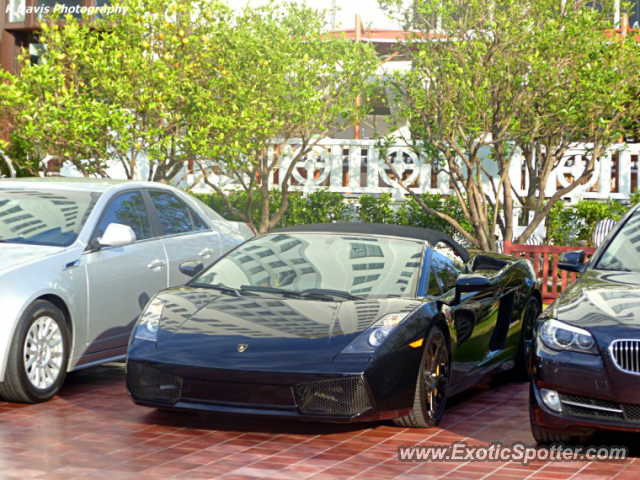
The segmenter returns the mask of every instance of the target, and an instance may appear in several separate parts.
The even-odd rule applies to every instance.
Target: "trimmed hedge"
[[[398,206],[389,193],[378,195],[363,194],[355,199],[349,199],[339,193],[332,193],[326,190],[319,190],[304,197],[298,192],[289,193],[289,208],[278,226],[287,226],[318,223],[342,222],[352,220],[375,223],[406,225],[433,229],[445,232],[452,236],[457,236],[456,230],[447,222],[426,213],[415,200],[409,199]],[[555,245],[572,245],[581,240],[589,242],[598,222],[608,218],[619,220],[630,206],[614,200],[606,202],[591,200],[582,200],[575,205],[569,205],[559,201],[553,208],[547,218],[547,241]],[[420,197],[431,208],[437,211],[444,212],[456,219],[468,232],[473,233],[473,228],[464,215],[456,197],[443,197],[439,195],[426,193]],[[218,194],[193,194],[228,220],[243,221],[231,214],[223,200]],[[245,192],[237,191],[229,194],[232,205],[241,211],[245,210],[248,197]],[[270,207],[272,216],[281,205],[280,191],[275,189],[270,192],[271,198]],[[254,224],[258,226],[260,217],[260,197],[253,199],[252,213]],[[629,201],[633,205],[640,202],[640,192],[636,192]]]
[[[568,205],[561,201],[557,202],[553,207],[547,218],[547,240],[555,245],[574,245],[580,241],[585,241],[590,244],[592,236],[599,222],[606,219],[611,219],[618,221],[628,210],[630,206],[615,200],[610,200],[606,202],[594,200],[580,200],[576,205]],[[634,205],[640,202],[640,192],[635,192],[630,199],[630,204]]]
[[[352,207],[346,202],[343,195],[338,193],[332,193],[325,190],[320,190],[309,194],[304,199],[300,193],[294,192],[289,195],[289,207],[279,225],[280,227],[296,225],[348,221],[353,217]],[[231,213],[222,197],[215,193],[210,194],[193,194],[218,213],[229,220],[236,221],[244,221]],[[229,193],[229,198],[232,206],[240,211],[245,211],[249,197],[243,190]],[[271,215],[275,214],[281,205],[281,195],[279,190],[272,189],[270,193],[270,211]],[[260,197],[253,197],[252,216],[254,225],[259,225],[261,212]]]
[[[426,214],[415,200],[411,199],[404,202],[398,207],[388,193],[377,195],[364,194],[355,199],[349,199],[338,193],[331,193],[324,189],[308,194],[305,199],[299,192],[294,192],[289,195],[289,208],[278,226],[288,226],[306,224],[340,222],[355,220],[371,223],[409,225],[440,230],[453,235],[457,232],[449,223],[434,216]],[[468,231],[472,231],[471,225],[464,216],[457,200],[452,197],[448,198],[433,194],[424,194],[421,199],[434,210],[445,212],[457,219]],[[210,194],[193,194],[225,218],[235,221],[243,221],[231,213],[223,199],[216,193]],[[229,193],[229,198],[233,207],[245,212],[248,199],[246,192],[237,191]],[[270,207],[272,216],[281,205],[280,191],[275,189],[270,192],[271,198]],[[252,210],[254,224],[258,226],[260,217],[260,200],[254,196]]]

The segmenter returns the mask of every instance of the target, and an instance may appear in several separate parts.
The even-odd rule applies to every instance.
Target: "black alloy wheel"
[[[447,340],[440,327],[434,326],[425,340],[424,352],[417,382],[413,408],[409,415],[394,420],[395,425],[411,428],[426,428],[434,426],[440,421],[444,413],[446,402],[446,393],[449,381],[450,367],[450,358]]]

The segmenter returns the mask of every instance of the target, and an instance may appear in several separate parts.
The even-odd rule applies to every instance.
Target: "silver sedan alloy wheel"
[[[59,376],[64,352],[64,344],[61,331],[56,321],[48,316],[41,316],[30,327],[25,340],[23,360],[28,379],[33,386],[39,389],[46,389],[52,386],[57,380]]]

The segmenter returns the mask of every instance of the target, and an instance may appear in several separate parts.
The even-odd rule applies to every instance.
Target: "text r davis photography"
[[[18,5],[13,5],[14,9],[8,1],[5,12],[9,14],[12,9],[14,14],[25,14],[34,13],[38,15],[48,15],[52,13],[63,16],[69,14],[79,14],[91,16],[99,14],[103,15],[122,14],[126,14],[130,7],[114,6],[109,5],[99,6],[65,5],[57,4],[55,6],[43,5],[34,6]]]

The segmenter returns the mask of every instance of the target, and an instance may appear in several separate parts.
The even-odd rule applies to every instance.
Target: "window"
[[[40,65],[44,64],[43,56],[47,48],[45,44],[39,43],[29,43],[28,49],[29,53],[29,60],[32,65]]]
[[[365,263],[361,264],[354,264],[353,266],[353,270],[376,270],[383,269],[385,265],[384,263],[370,263],[368,264]]]
[[[200,209],[209,220],[214,221],[220,221],[225,219],[200,200],[195,197],[191,199],[199,205]]]
[[[635,0],[631,5],[629,16],[629,21],[632,28],[636,29],[640,28],[640,0]]]
[[[350,257],[351,259],[355,258],[376,257],[383,257],[382,251],[380,246],[361,243],[352,243]]]
[[[197,231],[201,231],[210,230],[210,228],[203,220],[194,210],[190,209],[189,210],[193,221],[194,229]]]
[[[159,217],[160,223],[163,229],[164,235],[174,235],[189,232],[193,230],[193,226],[189,210],[186,205],[173,195],[165,192],[151,191],[150,195]]]
[[[439,296],[442,294],[439,282],[434,272],[433,268],[430,268],[429,279],[427,289],[427,296]]]
[[[24,22],[25,18],[26,0],[10,0],[8,10],[9,15],[8,22]],[[4,16],[5,11],[0,13]]]
[[[22,189],[0,189],[0,243],[11,243],[33,245],[68,246],[74,243],[101,194],[94,192],[51,190],[40,189],[36,190]]]
[[[151,237],[151,231],[149,219],[144,203],[142,195],[139,191],[122,194],[116,197],[109,205],[105,211],[94,234],[94,238],[99,238],[103,236],[108,226],[113,223],[121,224],[131,227],[135,234],[137,240],[144,240]]]
[[[108,6],[112,5],[112,1],[110,0],[96,0],[96,5],[97,7]],[[97,18],[104,18],[104,14],[102,13],[98,13]]]
[[[459,275],[466,273],[466,269],[464,263],[451,247],[443,243],[439,243],[434,249],[432,256],[431,262],[442,287],[443,292],[447,292],[455,288],[456,281]]]
[[[380,278],[380,274],[375,274],[377,275],[359,276],[354,277],[353,281],[353,285],[358,285],[364,283],[372,282],[377,280]]]
[[[57,4],[64,5],[65,7],[72,8],[71,13],[72,16],[79,20],[82,19],[82,15],[79,10],[83,5],[82,0],[37,0],[37,7],[49,7],[49,14],[54,13],[54,9]],[[45,9],[38,11],[38,21],[43,20],[46,15]],[[67,14],[65,13],[61,17]]]
[[[381,237],[375,239],[376,243],[368,239],[354,242],[352,237],[347,238],[332,234],[299,233],[282,235],[266,235],[253,239],[236,250],[237,256],[231,255],[224,257],[195,281],[199,284],[217,283],[234,288],[246,286],[268,286],[296,291],[304,291],[308,289],[321,289],[338,290],[373,297],[400,296],[414,296],[420,273],[419,265],[411,259],[424,256],[424,246],[422,242]],[[255,262],[243,263],[244,257],[251,257]],[[378,257],[369,262],[364,259],[368,256]],[[363,257],[352,257],[354,253],[364,253]],[[290,249],[280,247],[294,245]],[[382,258],[389,260],[384,262],[378,261]]]
[[[628,220],[606,248],[598,262],[595,268],[599,270],[624,271],[627,272],[640,272],[640,213],[634,213]]]

